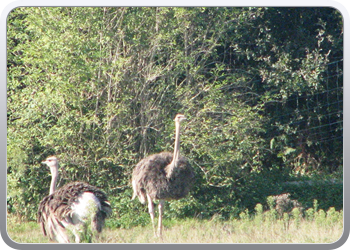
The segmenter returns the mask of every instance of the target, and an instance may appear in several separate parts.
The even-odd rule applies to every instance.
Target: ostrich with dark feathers
[[[81,236],[87,236],[95,232],[101,232],[105,219],[112,211],[106,195],[104,192],[96,187],[83,182],[75,182],[69,183],[56,190],[56,186],[58,175],[58,160],[56,156],[49,156],[43,163],[50,167],[51,176],[50,193],[49,195],[43,198],[39,205],[38,212],[38,223],[40,224],[43,234],[49,237],[49,239],[61,243],[70,243],[71,241],[69,234],[70,231],[75,237],[75,242],[78,243],[81,241]],[[88,234],[88,227],[90,227],[91,232]],[[91,237],[87,239],[90,241]]]
[[[184,115],[178,114],[175,118],[175,140],[174,153],[167,152],[163,152],[151,155],[141,160],[135,167],[132,174],[133,199],[137,196],[142,204],[145,204],[147,199],[149,213],[152,221],[155,235],[161,237],[162,235],[162,217],[165,200],[175,200],[183,198],[188,194],[192,187],[194,179],[194,171],[186,158],[179,155],[180,147],[180,123],[186,119]],[[159,213],[157,234],[156,231],[154,221],[154,201],[159,200],[158,207]]]

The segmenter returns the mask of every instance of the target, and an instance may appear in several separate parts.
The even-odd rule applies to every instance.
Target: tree
[[[10,14],[8,21],[8,200],[13,209],[31,219],[35,217],[35,205],[47,192],[49,177],[40,163],[49,153],[60,156],[62,182],[74,180],[87,181],[104,189],[111,195],[113,203],[117,204],[119,218],[130,218],[130,213],[143,209],[129,202],[131,170],[139,160],[149,154],[173,149],[173,119],[177,113],[184,113],[188,118],[183,130],[181,152],[187,156],[197,171],[197,184],[192,196],[185,200],[173,203],[170,215],[185,216],[202,213],[206,217],[218,212],[225,216],[238,215],[240,210],[251,207],[273,191],[273,183],[284,180],[294,171],[305,172],[316,169],[311,160],[316,158],[320,170],[334,171],[342,165],[342,143],[338,140],[342,135],[342,30],[341,17],[336,10],[328,8],[173,8],[158,7],[135,8],[30,7],[14,9]],[[332,146],[338,154],[329,153]]]

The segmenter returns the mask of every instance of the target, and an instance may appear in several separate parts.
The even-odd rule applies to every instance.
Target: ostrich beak
[[[174,120],[175,121],[179,120],[178,121],[186,120],[186,117],[184,115],[180,115],[180,114],[176,116]]]
[[[48,169],[50,169],[46,162],[41,162],[41,164],[42,164]]]

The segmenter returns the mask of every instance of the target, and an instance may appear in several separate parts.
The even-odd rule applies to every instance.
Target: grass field
[[[165,220],[164,225],[163,238],[161,239],[154,237],[151,225],[144,227],[134,227],[130,229],[109,228],[105,228],[99,238],[94,241],[96,243],[332,243],[337,241],[341,236],[343,232],[343,216],[342,211],[335,211],[333,207],[326,211],[320,210],[315,213],[312,209],[305,212],[305,217],[301,217],[299,211],[293,210],[291,214],[285,214],[279,218],[274,211],[268,211],[263,213],[258,211],[253,217],[245,213],[241,214],[240,219],[236,219],[224,221],[215,216],[210,220],[191,219],[172,221]],[[30,222],[20,223],[15,217],[9,217],[7,227],[9,237],[14,241],[20,243],[49,243],[48,239],[42,235],[39,226],[34,222]]]

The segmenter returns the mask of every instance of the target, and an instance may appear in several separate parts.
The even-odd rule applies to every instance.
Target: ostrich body
[[[158,236],[162,237],[162,215],[165,200],[176,200],[185,197],[191,189],[194,178],[194,171],[186,158],[179,155],[180,143],[180,122],[186,119],[183,115],[179,114],[174,119],[176,128],[175,139],[174,153],[167,152],[163,152],[151,155],[141,160],[135,167],[132,174],[133,200],[136,196],[139,198],[140,202],[144,204],[147,200],[149,212],[154,229],[155,229],[154,218],[154,201],[159,199],[158,210],[159,208],[158,230]]]
[[[80,238],[79,233],[86,233],[87,227],[90,226],[92,231],[101,232],[103,227],[105,218],[111,213],[111,208],[105,193],[96,187],[83,182],[71,182],[56,190],[56,186],[58,175],[58,161],[55,156],[51,156],[41,163],[49,165],[52,177],[50,187],[50,194],[44,198],[39,205],[38,212],[38,222],[40,225],[44,235],[60,243],[69,243],[70,241],[67,229],[71,231],[74,235],[76,244],[80,242]]]

